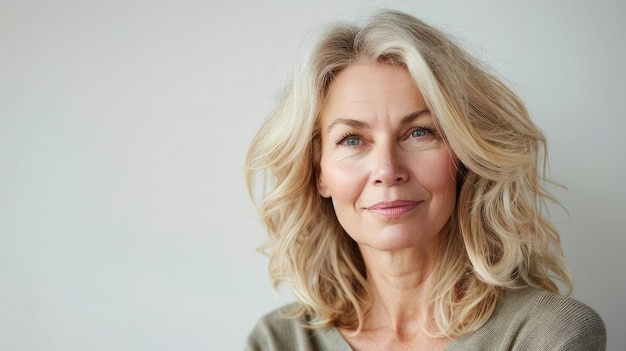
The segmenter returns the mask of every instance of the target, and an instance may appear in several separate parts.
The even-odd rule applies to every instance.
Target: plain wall
[[[146,0],[78,1],[0,0],[0,350],[240,350],[250,329],[262,314],[293,299],[285,288],[280,295],[271,289],[267,275],[267,258],[255,251],[266,235],[244,191],[243,162],[252,137],[272,108],[305,37],[328,20],[354,20],[384,6],[407,11],[452,34],[509,80],[549,139],[550,175],[569,189],[553,189],[569,213],[553,208],[553,218],[562,234],[563,246],[575,280],[574,296],[596,309],[607,323],[609,351],[626,345],[626,290],[622,259],[626,246],[624,204],[626,169],[622,158],[626,149],[623,102],[626,92],[624,1],[332,1],[150,1]]]

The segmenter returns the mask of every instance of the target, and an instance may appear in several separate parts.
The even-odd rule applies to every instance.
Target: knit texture
[[[593,309],[574,299],[531,288],[509,291],[485,325],[472,334],[464,338],[454,340],[447,346],[446,351],[489,350],[606,350],[606,335],[605,326],[601,318]],[[351,350],[348,344],[335,327],[322,330],[314,330],[303,327],[304,320],[283,317],[286,313],[296,305],[290,304],[265,315],[258,323],[248,338],[245,351],[284,351],[305,350],[310,351]]]

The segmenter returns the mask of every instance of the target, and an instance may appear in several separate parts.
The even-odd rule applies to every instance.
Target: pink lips
[[[396,200],[398,201],[385,202],[381,202],[367,208],[367,210],[378,215],[388,218],[398,218],[402,216],[413,209],[422,202],[420,201]]]

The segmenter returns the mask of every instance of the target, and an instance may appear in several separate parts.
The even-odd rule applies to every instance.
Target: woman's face
[[[363,64],[350,65],[340,72],[330,84],[327,100],[321,114],[321,138],[322,144],[318,192],[324,197],[331,198],[339,222],[349,235],[359,244],[386,251],[410,248],[428,247],[437,242],[440,232],[454,211],[456,200],[456,169],[454,159],[438,133],[434,121],[408,71],[402,68],[387,64]]]

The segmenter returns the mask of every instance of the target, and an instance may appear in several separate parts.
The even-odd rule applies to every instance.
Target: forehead
[[[325,119],[347,115],[351,117],[375,115],[402,114],[410,113],[416,110],[425,108],[424,101],[416,85],[407,69],[396,65],[375,63],[362,63],[348,66],[336,75],[329,86],[322,111],[322,123]]]

